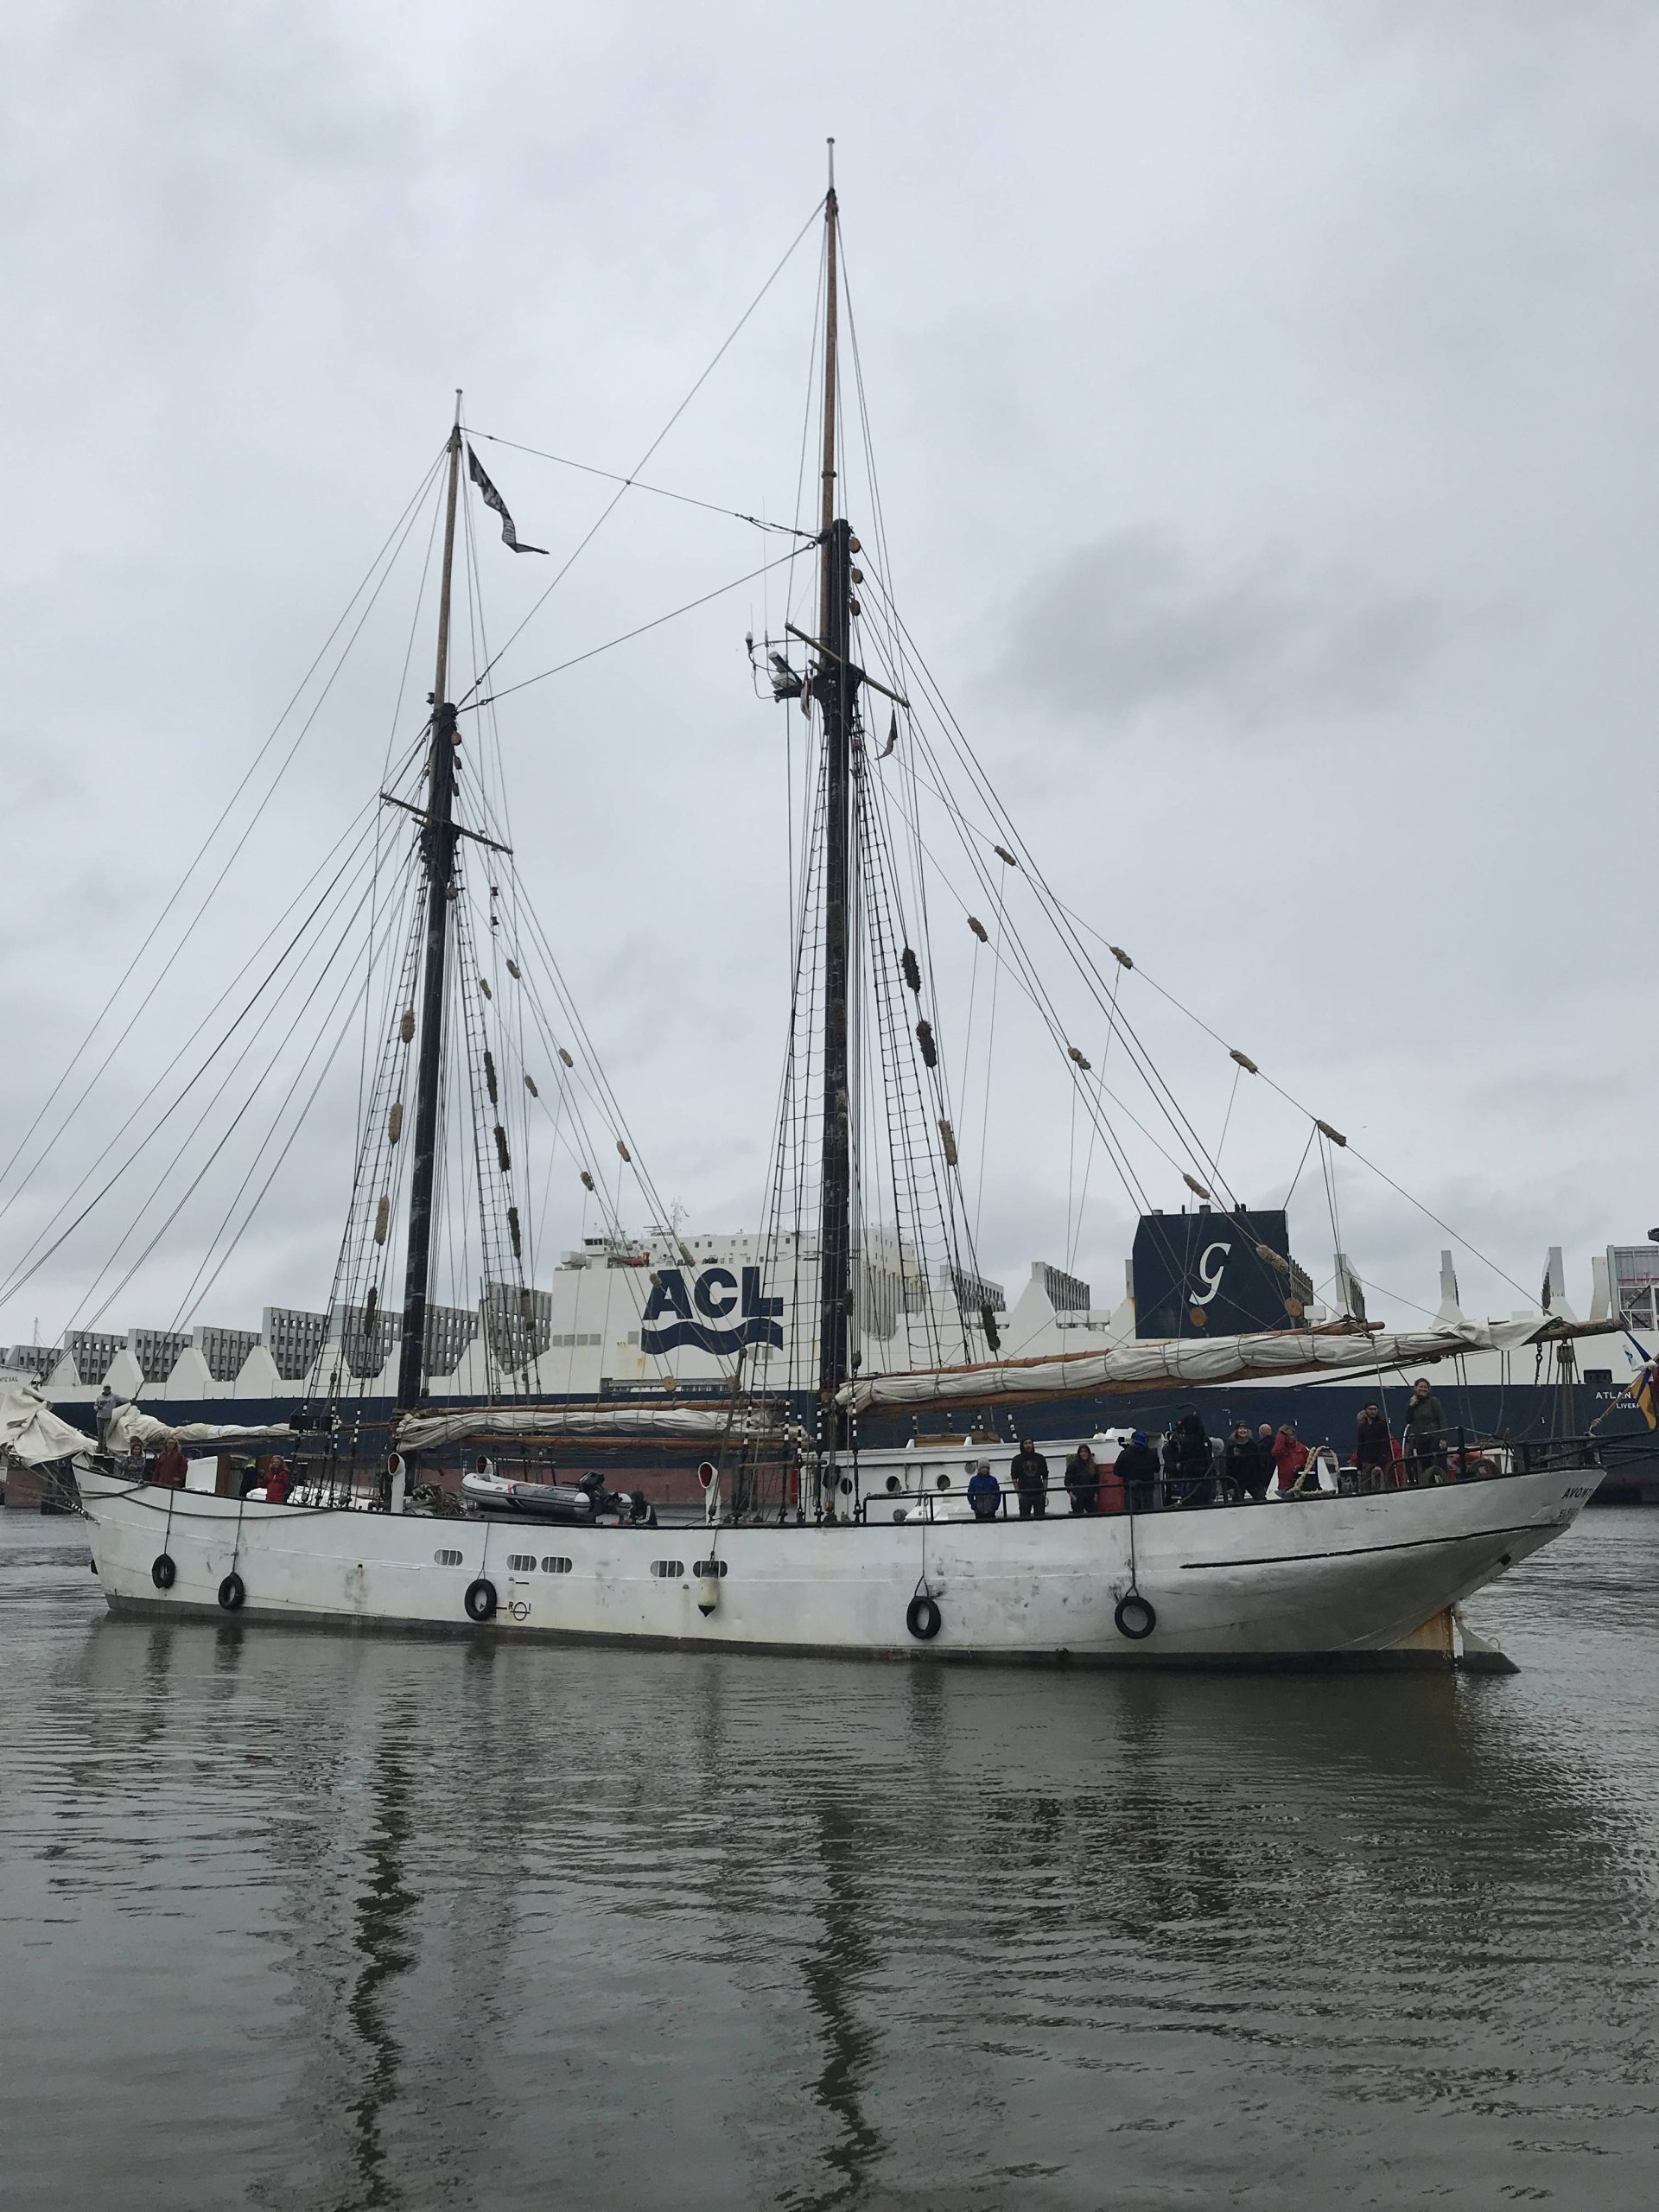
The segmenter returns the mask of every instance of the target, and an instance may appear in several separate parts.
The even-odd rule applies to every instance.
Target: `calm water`
[[[1302,2205],[1649,2207],[1659,2196],[1655,1984],[1659,1959],[1659,1512],[1599,1513],[1477,1609],[1526,1669],[1507,1681],[1126,1678],[427,1644],[107,1622],[74,1522],[0,1516],[0,2196],[10,2211],[111,2206],[709,2208]]]

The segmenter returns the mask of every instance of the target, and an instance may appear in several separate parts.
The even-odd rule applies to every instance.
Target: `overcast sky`
[[[478,429],[622,471],[650,444],[813,210],[831,131],[896,599],[1050,880],[1111,939],[1529,1289],[1558,1242],[1582,1304],[1590,1252],[1656,1224],[1654,1022],[1656,311],[1659,17],[1638,6],[1504,0],[879,7],[256,4],[41,4],[3,32],[6,673],[0,723],[8,955],[0,963],[0,1159],[10,1154],[438,450],[459,385]],[[515,697],[500,719],[520,864],[663,1189],[702,1230],[756,1222],[785,1011],[785,758],[799,724],[753,698],[741,639],[782,605],[759,584]],[[379,783],[413,603],[391,589],[213,913],[77,1125],[0,1225],[8,1264],[233,968],[254,918],[274,912]],[[986,1142],[981,1260],[1016,1289],[1031,1259],[1066,1257],[1115,1297],[1131,1212],[1096,1166],[1080,1228],[1069,1214],[1067,1085],[1007,1008],[988,1114],[963,1113],[974,1160]],[[809,238],[652,461],[653,480],[746,512],[793,516],[817,266]],[[501,664],[525,677],[757,565],[776,545],[741,524],[631,493]],[[314,1128],[199,1319],[239,1323],[325,1295],[349,1165],[340,1110]],[[597,480],[482,446],[540,563],[479,539],[492,639],[505,637],[609,497]],[[1337,1187],[1345,1244],[1374,1283],[1433,1306],[1441,1230],[1347,1160]],[[1134,1016],[1213,1138],[1231,1095],[1225,1056],[1132,978]],[[1307,1127],[1260,1092],[1236,1108],[1224,1160],[1243,1196],[1282,1203]],[[0,1313],[0,1340],[56,1334],[102,1257],[97,1222]],[[196,1262],[165,1239],[109,1321],[164,1321]],[[1332,1230],[1309,1173],[1294,1213],[1299,1249],[1325,1276]],[[1460,1259],[1466,1304],[1498,1312],[1521,1301],[1489,1266]],[[556,1204],[550,1242],[580,1234],[579,1191]]]

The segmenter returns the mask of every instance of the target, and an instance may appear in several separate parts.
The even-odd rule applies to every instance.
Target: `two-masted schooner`
[[[882,798],[882,768],[915,725],[902,630],[879,569],[880,514],[855,528],[842,499],[840,221],[833,181],[823,204],[818,511],[795,539],[816,570],[816,621],[790,624],[750,658],[813,748],[798,849],[795,980],[763,1251],[690,1303],[682,1281],[658,1337],[718,1346],[722,1389],[635,1390],[579,1404],[546,1394],[514,1113],[540,1092],[494,1005],[461,877],[503,866],[509,842],[460,772],[479,705],[451,681],[452,590],[467,437],[458,419],[443,450],[442,565],[434,688],[405,791],[384,794],[411,823],[407,900],[382,902],[402,931],[363,1014],[373,1034],[348,1224],[329,1310],[342,1319],[312,1378],[308,1427],[183,1431],[187,1452],[284,1449],[293,1469],[286,1496],[159,1484],[137,1454],[168,1433],[138,1405],[116,1409],[95,1452],[42,1408],[15,1425],[14,1447],[41,1459],[70,1448],[101,1586],[112,1611],[156,1617],[919,1657],[1153,1663],[1455,1660],[1458,1603],[1570,1527],[1599,1478],[1578,1446],[1511,1452],[1497,1439],[1421,1485],[1274,1503],[1126,1501],[1133,1510],[1015,1514],[1005,1488],[988,1511],[910,1476],[890,1449],[873,1481],[870,1445],[883,1419],[913,1418],[972,1440],[998,1408],[1028,1405],[1051,1421],[1073,1399],[1267,1376],[1366,1375],[1537,1339],[1539,1323],[1481,1324],[1444,1314],[1416,1332],[1383,1332],[1347,1312],[1318,1323],[1285,1291],[1289,1262],[1263,1242],[1243,1254],[1271,1288],[1279,1326],[1211,1333],[1204,1306],[1171,1338],[1119,1338],[1034,1360],[1005,1351],[975,1258],[924,909],[905,874],[931,858],[901,799]],[[437,1220],[446,1188],[467,1179],[484,1281],[481,1395],[434,1396]],[[707,1457],[708,1510],[679,1527],[552,1478],[556,1463],[618,1440]],[[1166,1114],[1186,1187],[1230,1220],[1245,1219],[1186,1119]],[[813,1277],[811,1340],[779,1348],[769,1287],[785,1269]],[[1057,1026],[1056,1040],[1112,1145],[1097,1071]],[[396,1340],[396,1405],[375,1408],[364,1390]],[[439,1476],[461,1464],[469,1474],[466,1503]],[[556,1071],[574,1056],[545,1032]],[[469,474],[505,516],[474,458]]]

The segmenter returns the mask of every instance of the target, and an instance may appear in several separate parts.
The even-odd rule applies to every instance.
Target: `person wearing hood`
[[[1001,1508],[1001,1491],[993,1474],[988,1462],[982,1460],[968,1482],[966,1491],[968,1502],[976,1519],[979,1521],[991,1521],[998,1517]]]
[[[1047,1460],[1037,1451],[1034,1440],[1028,1437],[1020,1440],[1019,1451],[1011,1463],[1011,1476],[1018,1497],[1020,1518],[1046,1516]]]
[[[1159,1470],[1158,1454],[1152,1448],[1146,1431],[1136,1429],[1120,1450],[1114,1469],[1123,1487],[1127,1510],[1132,1513],[1153,1510]]]
[[[1181,1505],[1199,1505],[1213,1502],[1214,1476],[1211,1441],[1197,1407],[1188,1406],[1166,1437],[1163,1450],[1163,1465],[1167,1502]]]

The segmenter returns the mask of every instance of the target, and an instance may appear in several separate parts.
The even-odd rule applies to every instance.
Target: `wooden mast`
[[[849,963],[851,897],[851,759],[858,677],[851,664],[851,559],[849,524],[836,515],[838,276],[838,204],[833,182],[833,138],[830,143],[830,181],[825,200],[826,283],[818,640],[823,648],[812,684],[823,716],[825,757],[823,1077],[820,1217],[819,1443],[833,1469],[846,1425],[835,1395],[848,1377],[853,1313],[851,1218],[854,1099],[849,1053]]]
[[[423,971],[412,1142],[413,1154],[406,1246],[405,1280],[397,1400],[399,1411],[413,1408],[423,1396],[444,1022],[446,968],[457,834],[453,823],[457,710],[447,696],[453,564],[461,441],[459,392],[455,423],[449,440],[447,499],[423,848],[426,900]]]

